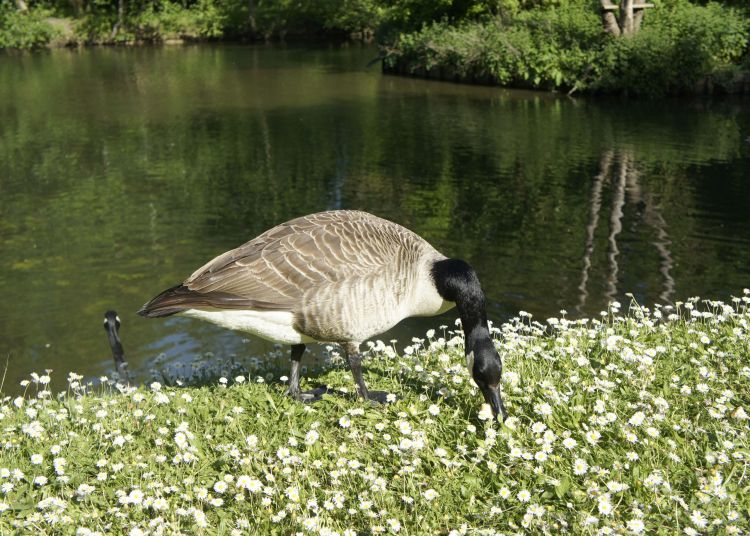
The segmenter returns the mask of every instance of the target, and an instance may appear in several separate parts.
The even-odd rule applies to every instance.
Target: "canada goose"
[[[128,381],[127,363],[124,358],[124,350],[121,342],[119,338],[120,319],[115,310],[109,310],[105,312],[104,321],[104,328],[107,333],[110,346],[117,371],[122,381]]]
[[[397,224],[362,211],[337,210],[303,216],[274,227],[243,245],[220,255],[197,270],[184,282],[164,291],[142,307],[137,313],[146,317],[161,317],[174,314],[206,320],[227,328],[251,333],[271,341],[291,345],[291,369],[288,394],[298,399],[305,398],[299,387],[299,366],[306,342],[338,342],[344,348],[360,397],[384,402],[386,393],[369,392],[362,377],[360,343],[387,330],[406,317],[436,315],[456,306],[463,326],[468,367],[495,415],[506,412],[499,392],[502,364],[489,333],[483,292],[475,271],[463,260],[447,258],[416,234]]]

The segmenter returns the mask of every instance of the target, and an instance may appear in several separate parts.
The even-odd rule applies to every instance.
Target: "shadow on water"
[[[551,95],[384,76],[365,67],[375,51],[367,48],[199,46],[180,48],[100,49],[0,57],[0,356],[10,358],[6,387],[11,389],[30,372],[53,368],[57,377],[73,369],[92,378],[110,371],[111,358],[100,331],[101,311],[115,307],[122,318],[124,342],[136,381],[145,380],[158,355],[167,364],[180,364],[209,351],[218,356],[262,357],[274,352],[274,345],[188,319],[144,320],[133,314],[152,295],[182,280],[204,262],[282,221],[306,213],[335,208],[364,209],[412,228],[447,255],[466,259],[477,268],[488,298],[488,316],[502,322],[522,309],[544,319],[566,309],[577,315],[595,315],[612,299],[624,300],[629,291],[643,304],[680,300],[695,295],[723,299],[747,286],[750,273],[750,159],[750,106],[746,100],[635,102],[612,99],[572,100]],[[434,326],[454,324],[454,311],[433,319],[409,319],[379,338],[398,339],[399,349]],[[285,347],[280,365],[289,360]]]

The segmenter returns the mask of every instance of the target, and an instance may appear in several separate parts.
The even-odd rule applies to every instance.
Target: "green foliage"
[[[10,48],[29,49],[47,45],[57,34],[56,30],[44,20],[48,15],[48,10],[37,8],[24,12],[18,11],[9,3],[0,1],[0,48]]]
[[[381,20],[385,10],[381,3],[373,0],[337,0],[334,2],[329,2],[330,6],[324,25],[325,29],[349,32],[372,32],[375,28],[376,23]]]
[[[445,23],[434,24],[415,33],[401,35],[397,46],[386,60],[392,65],[397,61],[405,61],[414,73],[421,68],[429,71],[439,67],[453,77],[521,86],[547,88],[572,87],[585,76],[595,56],[606,40],[601,30],[598,18],[594,13],[579,6],[571,6],[564,9],[521,13],[508,24],[497,22],[467,24],[456,28]]]
[[[522,79],[531,81],[534,87],[554,88],[559,87],[570,88],[585,77],[598,51],[606,40],[606,36],[601,31],[599,19],[595,13],[579,5],[571,5],[565,8],[545,11],[531,11],[521,14],[512,26],[518,45],[525,47],[518,50],[520,57],[524,59],[524,65],[519,67],[519,73]]]
[[[671,9],[657,10],[639,33],[629,38],[613,40],[601,56],[602,74],[594,86],[599,89],[609,91],[622,91],[650,95],[688,91],[694,88],[697,83],[731,63],[739,60],[747,50],[750,21],[737,15],[734,11],[713,3],[703,7],[684,3]]]
[[[599,5],[598,1],[584,0],[518,0],[521,8],[527,10],[554,8],[564,8],[578,6],[584,6],[590,8],[598,9]]]
[[[383,20],[380,26],[380,34],[382,38],[387,40],[402,32],[419,31],[424,25],[442,21],[452,24],[476,18],[491,12],[497,8],[496,4],[504,4],[503,0],[496,1],[470,0],[383,0],[385,8]]]
[[[210,0],[200,0],[190,9],[182,9],[176,4],[168,4],[162,14],[161,21],[166,34],[172,36],[197,36],[207,38],[217,38],[222,36],[226,23],[226,14],[221,11],[215,3]]]
[[[227,23],[228,13],[220,8],[219,4],[213,0],[200,0],[186,7],[182,4],[167,1],[161,2],[125,2],[125,10],[122,23],[118,24],[117,10],[111,10],[111,3],[107,0],[96,0],[89,5],[89,10],[80,20],[77,29],[78,38],[85,42],[107,42],[122,43],[136,41],[147,41],[151,42],[174,38],[203,39],[223,37]]]
[[[415,32],[401,35],[386,59],[387,66],[411,73],[546,89],[581,89],[654,95],[692,90],[700,82],[740,62],[747,51],[750,21],[735,10],[713,3],[702,7],[679,1],[650,13],[642,30],[632,37],[614,38],[603,33],[598,15],[583,2],[571,2],[563,8],[523,11],[507,22],[477,22],[454,26],[446,22],[433,24]]]
[[[177,37],[201,39],[212,38],[238,38],[265,39],[282,38],[286,36],[308,36],[346,34],[356,32],[364,34],[373,32],[381,10],[374,0],[331,0],[301,3],[291,0],[256,0],[252,3],[245,0],[203,0],[179,2],[168,0],[137,1],[125,0],[125,11],[122,23],[114,32],[118,20],[116,3],[109,0],[92,0],[82,18],[79,30],[82,40],[96,42],[141,40],[152,41]]]

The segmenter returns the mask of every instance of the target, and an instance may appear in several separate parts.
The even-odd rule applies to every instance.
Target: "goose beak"
[[[491,407],[493,414],[496,418],[501,415],[503,423],[507,418],[507,413],[500,395],[499,389],[499,385],[495,386],[488,386],[481,389],[486,402]]]

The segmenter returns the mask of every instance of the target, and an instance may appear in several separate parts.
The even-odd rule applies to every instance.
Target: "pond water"
[[[565,308],[569,316],[597,314],[611,298],[627,302],[628,291],[642,304],[667,303],[697,295],[725,299],[750,283],[750,101],[680,100],[645,102],[577,98],[386,76],[367,64],[377,52],[365,47],[193,46],[172,48],[60,50],[0,57],[0,366],[9,361],[3,392],[14,392],[27,373],[52,368],[60,379],[71,370],[94,377],[113,369],[102,321],[104,310],[116,308],[123,322],[121,334],[131,368],[141,380],[161,353],[169,364],[211,351],[220,356],[261,355],[273,346],[197,321],[178,318],[147,320],[134,315],[139,306],[163,289],[177,283],[210,258],[291,217],[325,209],[357,207],[411,227],[447,255],[464,258],[476,266],[489,300],[489,317],[499,322],[524,310],[543,320]],[[398,338],[400,348],[430,327],[452,323],[455,311],[440,318],[407,320],[382,339]]]

